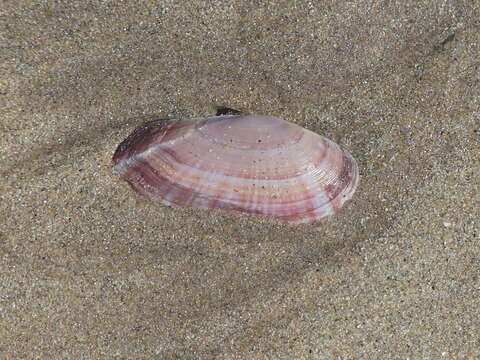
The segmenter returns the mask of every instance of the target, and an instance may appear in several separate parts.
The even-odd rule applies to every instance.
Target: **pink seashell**
[[[114,169],[141,194],[148,199],[167,205],[177,205],[208,209],[218,208],[275,217],[286,223],[310,223],[337,212],[353,195],[359,180],[358,166],[350,154],[332,141],[292,123],[274,117],[254,115],[227,115],[190,119],[154,121],[138,128],[120,144],[113,157]]]

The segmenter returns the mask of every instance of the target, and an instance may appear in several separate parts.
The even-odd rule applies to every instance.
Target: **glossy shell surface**
[[[146,198],[167,205],[188,206],[206,209],[223,209],[275,217],[284,222],[294,224],[315,222],[321,218],[336,213],[353,194],[359,181],[358,165],[350,154],[332,141],[292,123],[274,117],[255,115],[227,115],[212,117],[154,121],[138,128],[124,141],[120,144],[113,157],[114,169],[138,192]]]

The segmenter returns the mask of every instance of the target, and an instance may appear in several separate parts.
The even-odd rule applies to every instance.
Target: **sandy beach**
[[[94,1],[3,1],[0,10],[0,359],[480,359],[480,1],[467,1]],[[360,166],[361,182],[354,197],[339,214],[310,225],[290,226],[257,216],[233,216],[224,212],[164,207],[143,199],[112,171],[112,156],[119,143],[136,127],[152,119],[212,115],[223,106],[247,112],[281,117],[332,139],[353,154]]]

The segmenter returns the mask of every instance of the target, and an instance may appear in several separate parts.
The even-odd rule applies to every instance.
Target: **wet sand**
[[[251,2],[232,1],[192,2],[72,2],[66,3],[21,1],[3,3],[0,24],[0,157],[0,358],[5,359],[408,359],[474,359],[480,357],[480,59],[480,4],[474,1],[426,2],[309,2],[305,1]],[[151,119],[210,115],[220,106],[285,118],[334,140],[351,152],[359,163],[362,179],[356,194],[339,215],[308,226],[283,226],[270,219],[158,206],[143,199],[113,173],[111,159],[116,146],[137,126]]]

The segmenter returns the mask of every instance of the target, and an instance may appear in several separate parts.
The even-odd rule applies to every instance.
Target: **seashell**
[[[283,222],[294,224],[315,222],[325,216],[331,215],[339,211],[347,200],[352,197],[359,180],[358,166],[350,154],[332,141],[299,126],[278,118],[258,115],[225,115],[190,119],[156,120],[138,128],[120,144],[113,157],[115,171],[132,185],[135,190],[146,198],[165,205],[188,206],[205,209],[222,209],[276,217]]]

